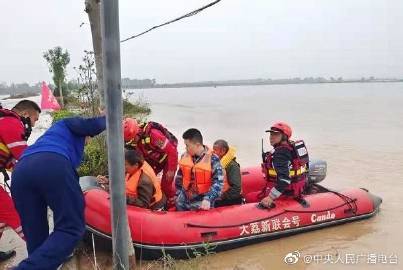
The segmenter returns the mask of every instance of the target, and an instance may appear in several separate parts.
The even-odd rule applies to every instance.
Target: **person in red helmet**
[[[307,151],[304,143],[302,140],[294,142],[290,140],[292,133],[292,129],[287,123],[281,122],[277,122],[271,126],[269,130],[265,131],[270,133],[270,143],[273,147],[273,150],[264,154],[262,167],[268,181],[272,181],[276,184],[274,186],[264,191],[261,203],[264,207],[270,207],[276,199],[283,195],[288,195],[300,200],[302,195],[303,190],[306,184],[309,159]]]
[[[163,126],[157,122],[138,123],[136,119],[132,118],[126,118],[123,123],[125,146],[128,149],[135,149],[139,151],[143,154],[144,158],[151,166],[157,175],[162,171],[161,187],[163,192],[166,196],[168,198],[169,206],[173,206],[175,193],[172,183],[174,179],[178,164],[178,153],[177,149],[178,141],[176,137]]]

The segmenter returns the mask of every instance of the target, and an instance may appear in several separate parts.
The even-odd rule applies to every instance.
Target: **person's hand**
[[[261,203],[264,207],[269,208],[270,208],[270,207],[273,203],[273,201],[270,196],[267,196],[261,200]]]
[[[175,205],[177,198],[176,194],[175,196],[171,197],[167,200],[168,204]]]
[[[127,205],[128,204],[133,205],[135,203],[136,199],[136,197],[131,195],[127,195],[126,198]]]
[[[95,178],[97,178],[97,182],[100,184],[109,184],[109,179],[107,177],[100,175],[99,175]]]
[[[167,207],[168,209],[175,208],[176,204],[177,196],[174,196],[167,199]]]
[[[106,114],[106,110],[105,106],[100,106],[98,109],[100,117],[101,116],[105,116]]]
[[[206,199],[203,199],[202,204],[201,202],[200,209],[203,210],[209,210],[211,205],[210,201]]]

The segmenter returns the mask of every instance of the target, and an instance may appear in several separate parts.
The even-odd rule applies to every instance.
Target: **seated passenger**
[[[268,190],[265,191],[261,203],[264,207],[270,207],[276,199],[283,195],[291,196],[299,200],[302,198],[302,193],[306,184],[307,178],[307,166],[309,162],[308,154],[304,142],[300,141],[294,142],[290,140],[292,133],[292,131],[289,125],[283,122],[277,122],[270,129],[265,132],[270,132],[270,143],[274,148],[272,151],[265,153],[263,167],[268,181],[272,181],[276,184]]]
[[[218,156],[211,152],[203,143],[203,137],[199,130],[193,128],[188,130],[182,135],[186,146],[186,151],[182,156],[179,162],[179,169],[177,173],[175,181],[176,189],[176,207],[178,211],[196,210],[197,209],[207,210],[213,207],[216,199],[220,197],[223,190],[224,182],[224,173]]]
[[[127,204],[154,210],[162,210],[166,202],[166,198],[161,189],[160,180],[158,179],[150,165],[146,162],[141,154],[135,150],[126,150],[125,153],[126,191],[127,199]],[[99,183],[108,185],[109,181],[106,177],[98,176]]]
[[[241,187],[241,176],[240,165],[237,163],[235,155],[236,150],[232,147],[229,147],[228,143],[224,140],[217,140],[213,146],[213,150],[216,155],[220,158],[221,165],[225,170],[226,176],[229,186],[229,187],[215,203],[215,207],[225,206],[238,204],[242,204]]]

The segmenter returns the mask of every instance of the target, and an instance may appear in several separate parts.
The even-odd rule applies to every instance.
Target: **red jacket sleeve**
[[[6,117],[1,120],[0,131],[0,139],[3,144],[8,148],[12,157],[17,160],[20,158],[23,152],[27,147],[27,143],[24,138],[24,128],[22,123],[18,119],[11,117]]]
[[[150,130],[151,143],[153,146],[158,148],[166,154],[167,154],[167,171],[176,171],[178,162],[178,156],[177,149],[167,138],[163,133],[158,130],[154,129]]]

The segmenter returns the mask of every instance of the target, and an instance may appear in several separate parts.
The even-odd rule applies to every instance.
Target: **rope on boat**
[[[329,192],[334,194],[342,199],[345,203],[349,205],[350,211],[355,215],[357,212],[358,207],[357,206],[356,199],[353,199],[348,196],[341,193],[324,187],[318,184],[314,184],[315,187],[320,189],[326,192]]]

